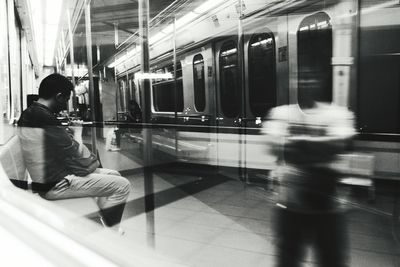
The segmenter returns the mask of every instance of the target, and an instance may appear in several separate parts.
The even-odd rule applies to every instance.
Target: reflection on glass
[[[238,62],[238,57],[236,43],[233,41],[226,41],[222,46],[220,50],[219,58],[220,72],[219,76],[220,78],[220,99],[222,111],[225,116],[229,118],[233,118],[239,115],[240,111],[240,99],[241,97],[240,92]]]
[[[175,101],[175,79],[161,79],[156,82],[153,82],[152,86],[153,88],[153,92],[154,110],[161,112],[175,112],[175,103],[177,112],[182,112],[184,103],[183,94],[183,90],[182,67],[181,62],[177,62],[176,81],[176,104]],[[155,71],[157,73],[174,73],[174,68],[173,63]]]
[[[298,49],[297,53],[298,57],[298,101],[300,106],[307,106],[310,101],[315,101],[332,102],[332,67],[331,63],[332,55],[332,27],[330,23],[330,18],[325,12],[320,12],[307,17],[300,23],[299,30],[297,35]]]
[[[249,43],[249,60],[248,64],[249,68],[249,94],[250,108],[254,116],[259,117],[264,117],[270,108],[276,106],[276,84],[275,80],[276,75],[275,68],[275,43],[273,33],[264,33],[252,36]]]

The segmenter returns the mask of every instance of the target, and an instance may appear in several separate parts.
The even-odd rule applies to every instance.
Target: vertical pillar
[[[115,117],[117,122],[119,121],[118,115],[119,107],[118,102],[119,104],[119,94],[120,90],[118,81],[117,76],[117,70],[115,65],[114,67],[114,75],[116,87],[115,101],[116,109]],[[118,31],[118,24],[116,23],[114,23],[114,42],[115,48],[117,48],[119,44]],[[114,63],[116,59],[114,57]]]
[[[239,9],[238,20],[238,57],[240,73],[240,77],[241,97],[242,101],[241,106],[240,115],[238,119],[237,125],[239,128],[239,150],[238,173],[239,179],[248,183],[248,178],[246,174],[246,135],[245,133],[247,125],[246,114],[246,99],[245,82],[244,67],[243,30],[242,20],[243,10],[243,4],[244,4],[242,0],[238,0]]]
[[[340,106],[349,107],[351,92],[355,88],[352,88],[354,57],[355,56],[353,42],[354,44],[354,35],[355,31],[354,26],[356,23],[356,17],[348,15],[350,16],[339,16],[335,21],[335,30],[331,29],[332,35],[332,57],[331,61],[332,67],[332,89],[333,97],[332,102]],[[356,4],[351,1],[347,2],[345,1],[336,7],[344,14],[350,14],[356,10]]]
[[[130,107],[131,93],[132,89],[131,91],[131,83],[129,79],[129,75],[130,74],[126,73],[126,82],[127,80],[126,87],[126,93],[125,97],[126,101],[126,107],[125,105],[126,112],[129,112]]]
[[[143,135],[144,144],[143,148],[144,164],[144,180],[145,200],[146,222],[148,236],[147,237],[148,245],[153,247],[155,246],[154,233],[155,232],[154,225],[154,190],[152,170],[152,135],[150,123],[151,115],[151,96],[150,79],[141,79],[141,88],[143,95],[143,106],[145,127],[143,127]],[[150,69],[149,58],[149,0],[139,0],[139,37],[141,49],[141,73],[148,73]]]
[[[11,66],[11,53],[12,49],[10,32],[10,28],[13,24],[11,12],[13,12],[13,1],[6,0],[6,4],[7,28],[7,34],[8,54],[8,83],[9,81],[8,87],[9,85],[8,92],[8,97],[7,118],[8,120],[12,120],[12,113],[13,115],[12,108],[12,91],[13,85],[11,73],[12,73]]]
[[[174,70],[173,68],[174,74],[174,120],[175,128],[174,126],[175,152],[175,157],[178,157],[178,144],[177,125],[178,125],[177,106],[178,99],[177,92],[177,66],[176,47],[176,16],[174,16],[173,25],[173,62]]]
[[[117,48],[119,44],[119,40],[118,29],[118,23],[114,23],[114,36],[115,48]]]
[[[75,78],[74,69],[75,65],[74,58],[74,46],[72,29],[71,24],[71,19],[69,9],[67,11],[68,28],[69,38],[70,47],[69,51],[70,55],[71,77],[73,86],[74,86],[72,103],[75,116],[76,118],[77,116],[77,111],[76,94],[75,89],[76,85]]]
[[[93,72],[92,55],[92,46],[91,25],[91,21],[90,0],[85,1],[85,16],[86,36],[87,58],[88,73],[89,79],[89,93],[91,112],[91,117],[93,124],[91,128],[92,148],[93,153],[97,154],[97,150],[96,129],[95,105],[94,90]]]

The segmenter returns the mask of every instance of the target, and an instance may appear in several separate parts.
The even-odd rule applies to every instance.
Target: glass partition
[[[94,139],[102,168],[118,171],[130,192],[125,204],[121,223],[106,230],[98,213],[99,203],[91,205],[84,199],[68,208],[73,212],[83,209],[81,216],[95,222],[99,228],[88,224],[87,240],[110,230],[117,234],[125,233],[125,250],[111,252],[135,255],[136,247],[146,247],[166,257],[165,262],[204,266],[269,266],[322,265],[327,262],[335,266],[368,266],[368,263],[385,266],[398,260],[398,247],[395,241],[398,222],[396,206],[391,204],[398,202],[397,185],[400,172],[398,158],[398,46],[398,4],[388,0],[376,5],[370,1],[331,1],[199,1],[143,1],[113,0],[71,1],[69,9],[73,36],[66,65],[61,67],[70,78],[74,72],[77,113],[73,117],[83,120],[82,140],[90,148]],[[138,8],[149,3],[149,36],[143,35],[138,23],[145,18]],[[355,113],[364,132],[372,135],[357,135]],[[111,248],[115,244],[99,239],[102,246]],[[107,170],[105,176],[119,177],[118,173]],[[85,246],[101,251],[92,241]],[[7,74],[0,80],[7,89]],[[62,225],[71,226],[74,221],[63,220]],[[299,252],[286,255],[292,248]],[[3,99],[11,96],[2,91]],[[116,184],[110,183],[106,189],[113,188]],[[143,71],[145,62],[150,70]],[[358,220],[364,221],[361,229]],[[362,235],[363,245],[358,244]]]
[[[7,6],[5,0],[0,3],[0,14],[1,12],[0,21],[0,27],[1,27],[0,31],[1,37],[0,35],[1,40],[3,40],[0,44],[0,64],[1,68],[0,73],[1,77],[0,81],[2,90],[0,90],[1,98],[0,104],[1,112],[1,120],[9,119],[10,113],[10,104],[9,97],[10,93],[9,74],[9,62],[8,41],[7,43],[8,38],[7,33],[8,33],[7,22]]]

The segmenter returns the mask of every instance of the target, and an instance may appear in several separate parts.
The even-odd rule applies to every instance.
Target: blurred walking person
[[[300,266],[304,258],[306,248],[312,247],[317,258],[318,266],[330,266],[335,267],[348,266],[347,251],[347,233],[344,215],[339,208],[339,204],[335,201],[336,183],[340,176],[331,166],[336,159],[338,154],[344,152],[349,141],[355,134],[353,114],[347,108],[324,102],[324,98],[318,85],[318,74],[306,81],[307,87],[299,97],[299,104],[288,105],[277,107],[271,110],[267,121],[264,125],[263,131],[267,136],[271,150],[280,158],[280,191],[277,203],[275,226],[278,236],[277,253],[278,257],[277,266],[284,267]]]

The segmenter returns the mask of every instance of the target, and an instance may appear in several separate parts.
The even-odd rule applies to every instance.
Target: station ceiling
[[[138,14],[138,0],[91,0],[91,21],[92,41],[94,45],[114,45],[115,41],[115,36],[114,25],[117,25],[118,29],[118,37],[119,43],[121,43],[138,30],[139,25]],[[173,2],[173,0],[157,0],[155,1],[150,1],[150,20],[158,14]],[[75,34],[77,36],[82,36],[85,32],[85,21],[83,15],[76,29]]]
[[[101,56],[102,60],[111,56],[116,52],[115,47],[115,24],[118,29],[118,44],[120,44],[137,31],[139,26],[139,21],[138,0],[91,0],[91,22],[92,44],[99,47],[101,51]],[[86,40],[85,19],[84,12],[80,12],[82,13],[73,35],[75,62],[79,64],[86,62]],[[149,9],[150,16],[150,20],[174,2],[174,0],[151,0]],[[70,60],[67,57],[67,62]]]

